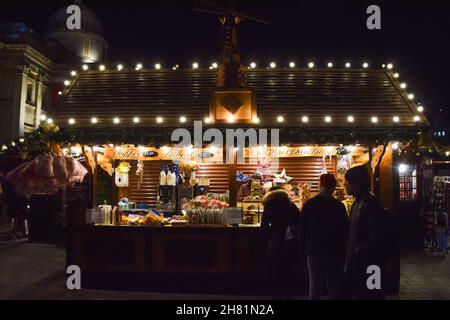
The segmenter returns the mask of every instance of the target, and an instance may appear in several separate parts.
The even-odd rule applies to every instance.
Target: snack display
[[[173,225],[173,226],[178,225],[184,225],[188,224],[189,221],[187,216],[179,215],[173,215],[169,221],[169,223]]]
[[[160,215],[155,211],[151,210],[152,211],[142,211],[138,212],[130,211],[122,211],[122,224],[132,225],[149,226],[159,226],[163,223],[164,217]]]

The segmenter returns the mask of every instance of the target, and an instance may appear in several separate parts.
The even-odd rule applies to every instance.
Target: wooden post
[[[229,194],[229,201],[230,207],[236,207],[237,203],[237,191],[238,193],[236,181],[237,163],[236,151],[233,148],[233,163],[228,166],[228,174]]]
[[[392,212],[394,211],[394,170],[393,151],[392,144],[389,144],[386,148],[386,150],[380,164],[379,169],[379,197],[383,205],[387,208]]]

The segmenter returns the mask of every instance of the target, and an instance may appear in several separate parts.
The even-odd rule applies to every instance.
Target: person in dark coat
[[[373,266],[379,267],[381,277],[382,279],[384,268],[384,254],[386,244],[384,243],[385,229],[384,211],[378,199],[370,192],[371,182],[371,178],[368,169],[364,166],[359,166],[350,169],[346,174],[345,185],[348,193],[356,198],[351,210],[350,217],[350,228],[347,249],[347,260],[346,271],[344,281],[343,297],[347,299],[354,299],[353,298],[365,300],[380,299],[385,299],[384,286],[375,287],[369,287],[368,282],[369,278],[373,273]]]
[[[325,174],[320,177],[320,193],[305,203],[302,209],[302,217],[299,232],[300,249],[301,255],[307,257],[307,261],[310,285],[309,290],[309,300],[319,300],[323,286],[323,281],[327,280],[328,295],[330,299],[337,299],[341,288],[344,274],[347,240],[349,228],[349,223],[347,213],[344,204],[333,197],[337,182],[333,174]]]
[[[278,187],[273,187],[264,197],[262,201],[264,206],[264,210],[262,216],[261,227],[264,231],[267,244],[267,252],[271,265],[272,285],[275,299],[287,299],[291,298],[292,292],[292,278],[298,250],[296,236],[300,216],[300,212],[295,204],[291,202],[287,191]]]

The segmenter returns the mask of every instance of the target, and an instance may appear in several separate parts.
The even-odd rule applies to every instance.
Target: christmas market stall
[[[27,136],[24,144],[33,149],[33,140],[44,139],[59,146],[65,155],[80,159],[89,172],[83,183],[67,190],[66,203],[69,227],[68,264],[79,265],[83,271],[83,287],[170,290],[265,292],[268,288],[265,279],[268,270],[264,239],[259,228],[263,208],[261,199],[270,187],[279,185],[285,188],[299,208],[318,191],[319,176],[323,173],[335,174],[339,183],[335,196],[350,209],[352,201],[343,188],[344,173],[355,165],[366,165],[373,177],[373,190],[389,210],[399,215],[404,243],[415,241],[421,190],[416,158],[408,155],[424,152],[428,122],[390,64],[379,68],[368,68],[366,63],[360,68],[308,65],[304,68],[271,66],[267,68],[247,67],[229,61],[220,66],[184,69],[178,67],[146,69],[140,64],[135,68],[88,65],[77,70],[47,117],[47,125],[57,126],[58,130],[39,130]],[[247,137],[238,144],[239,134],[234,135],[231,143],[225,138],[231,129],[235,132],[256,132],[256,142]],[[297,276],[300,291],[307,288],[304,262],[299,261]],[[191,141],[180,143],[179,130],[189,133]]]

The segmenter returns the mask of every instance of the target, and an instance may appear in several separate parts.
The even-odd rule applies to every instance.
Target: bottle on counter
[[[167,185],[167,176],[165,172],[166,171],[161,171],[160,174],[160,186],[164,186]]]

